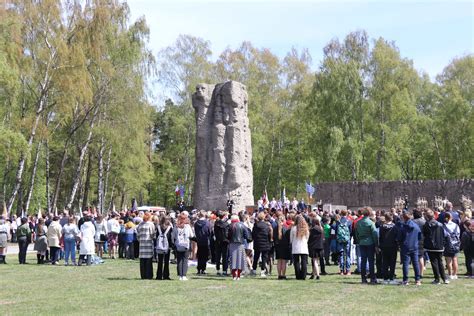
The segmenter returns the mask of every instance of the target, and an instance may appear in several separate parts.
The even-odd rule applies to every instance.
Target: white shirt
[[[292,247],[292,254],[309,254],[308,247],[308,241],[309,233],[301,238],[297,238],[296,233],[297,229],[296,225],[291,228],[290,235],[290,240]]]
[[[119,222],[114,218],[112,218],[107,221],[107,231],[110,232],[119,233],[120,231],[120,227]]]

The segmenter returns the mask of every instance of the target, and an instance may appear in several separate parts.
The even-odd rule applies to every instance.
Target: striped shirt
[[[137,227],[137,233],[139,244],[139,258],[147,259],[153,257],[154,251],[154,238],[156,233],[154,224],[150,222],[141,222]]]

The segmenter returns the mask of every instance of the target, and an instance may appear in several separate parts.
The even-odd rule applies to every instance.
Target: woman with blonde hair
[[[308,249],[309,229],[306,221],[302,215],[297,215],[295,219],[295,225],[291,229],[290,236],[290,240],[292,247],[293,262],[294,264],[296,279],[301,280],[305,280],[307,272],[307,260],[309,252]]]

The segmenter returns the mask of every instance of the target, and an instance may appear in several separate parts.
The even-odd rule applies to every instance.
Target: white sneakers
[[[265,272],[266,271],[261,271],[260,277],[262,278],[266,278],[267,276]]]
[[[189,279],[185,276],[180,276],[179,279],[181,281],[186,281]]]
[[[450,274],[449,279],[453,280],[457,280],[458,278],[458,276],[456,275],[451,275]]]

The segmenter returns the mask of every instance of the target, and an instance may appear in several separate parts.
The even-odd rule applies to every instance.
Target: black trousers
[[[177,263],[177,273],[179,277],[186,276],[188,267],[188,256],[189,252],[187,251],[182,252],[180,251],[176,251]]]
[[[386,249],[382,249],[382,272],[384,280],[393,280],[394,278],[395,270],[397,255],[397,249],[395,248],[384,248]]]
[[[254,258],[252,267],[254,271],[255,270],[256,270],[258,263],[259,258],[261,257],[261,259],[260,266],[262,271],[266,270],[266,264],[268,260],[269,250],[254,250]]]
[[[28,245],[28,242],[27,237],[20,237],[19,239],[18,237],[19,255],[18,253],[19,263],[22,264],[26,263],[26,257]]]
[[[134,258],[132,259],[139,258],[139,243],[136,239],[133,243],[133,248],[134,246],[133,250],[134,252],[133,251]]]
[[[140,258],[140,271],[141,279],[153,279],[153,267],[152,258]]]
[[[215,264],[216,262],[216,250],[215,252],[216,245],[216,241],[212,238],[211,237],[209,244],[210,253],[211,257],[211,264]]]
[[[330,240],[328,237],[324,242],[324,259],[326,264],[329,264],[330,250]]]
[[[197,254],[197,268],[198,272],[202,272],[206,270],[207,262],[209,255],[209,249],[208,245],[198,245]]]
[[[125,246],[126,246],[125,242],[121,241],[120,240],[118,248],[118,252],[119,258],[125,258]]]
[[[157,254],[158,258],[157,260],[158,264],[157,271],[157,275],[156,279],[160,280],[165,279],[169,279],[170,275],[169,271],[170,251],[169,251],[165,254]]]
[[[321,273],[325,273],[326,272],[325,269],[325,252],[322,256],[321,255],[319,259],[320,267],[320,271]]]
[[[466,265],[468,276],[474,276],[472,266],[473,260],[473,256],[472,252],[467,251],[465,250],[464,252]]]
[[[378,278],[382,278],[383,276],[383,257],[381,253],[377,253],[376,251],[375,259],[376,257],[375,261],[376,271],[376,275]]]
[[[79,256],[78,265],[83,265],[81,264],[86,263],[87,266],[91,265],[92,259],[92,255],[81,255]]]
[[[293,262],[295,271],[296,279],[300,280],[304,280],[306,279],[307,269],[307,261],[308,255],[306,254],[293,254]]]
[[[228,268],[228,244],[226,243],[217,243],[216,241],[215,246],[216,267],[216,269],[219,271],[222,263],[223,272],[226,272]]]
[[[441,252],[434,252],[428,251],[428,255],[430,259],[431,264],[435,280],[440,282],[440,278],[444,281],[446,280],[446,276],[443,263],[443,258],[442,260],[443,253]]]

